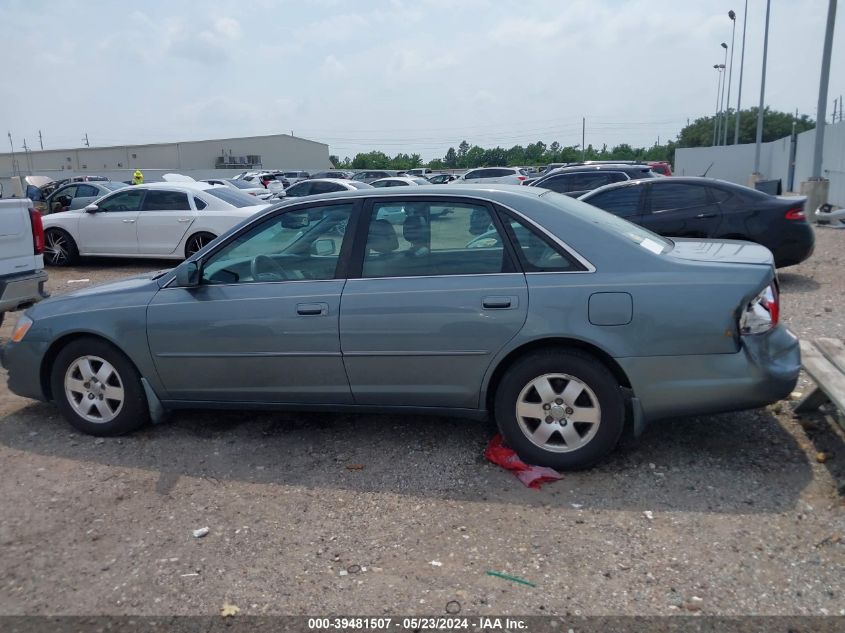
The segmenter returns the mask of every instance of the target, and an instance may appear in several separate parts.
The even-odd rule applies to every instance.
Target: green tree
[[[329,158],[330,162],[334,168],[338,168],[341,164],[341,162],[340,158],[336,155],[330,155]]]
[[[470,147],[466,140],[463,140],[459,145],[457,154],[457,158],[458,166],[464,168],[468,166],[466,157]]]
[[[763,143],[786,137],[791,134],[793,120],[796,125],[796,132],[799,133],[815,127],[815,122],[805,114],[797,118],[793,114],[772,110],[766,106],[763,113]],[[678,135],[677,147],[699,147],[713,145],[714,127],[717,121],[715,116],[700,117],[683,128]],[[739,144],[756,143],[756,132],[758,107],[741,110],[740,119],[740,125]],[[735,125],[735,110],[729,110],[727,116],[728,144],[733,144]]]
[[[443,162],[447,168],[453,169],[458,166],[458,158],[455,149],[452,147],[450,147],[447,152],[443,160]]]

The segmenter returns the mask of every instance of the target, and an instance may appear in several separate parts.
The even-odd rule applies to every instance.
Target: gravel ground
[[[448,418],[237,412],[189,412],[172,415],[169,422],[119,439],[97,439],[73,432],[52,406],[18,398],[8,392],[0,370],[0,614],[216,614],[224,603],[237,605],[243,614],[444,614],[448,602],[459,601],[462,614],[659,615],[672,614],[845,615],[845,507],[838,488],[845,472],[845,444],[830,412],[797,420],[788,402],[753,411],[654,423],[640,440],[621,448],[604,464],[588,472],[571,474],[539,491],[526,489],[511,475],[485,462],[481,453],[494,432],[492,425]],[[845,308],[845,278],[840,272],[845,232],[820,229],[814,258],[780,274],[784,319],[799,336],[841,335]],[[91,283],[167,266],[167,262],[91,262],[70,270],[50,270],[50,290],[56,294]],[[486,575],[490,569],[535,582],[535,588]],[[7,338],[16,315],[10,315],[0,333]],[[208,536],[194,539],[191,530],[208,526]],[[819,450],[830,456],[823,464],[816,459]]]

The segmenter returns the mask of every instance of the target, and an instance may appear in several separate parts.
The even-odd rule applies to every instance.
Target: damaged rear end
[[[619,360],[628,375],[632,377],[634,391],[642,404],[644,419],[649,420],[686,415],[697,415],[761,407],[785,398],[794,389],[800,370],[800,350],[797,337],[780,322],[781,308],[779,288],[772,253],[761,245],[734,240],[701,240],[677,239],[665,256],[698,270],[712,271],[715,278],[732,280],[730,284],[716,282],[702,286],[701,301],[727,311],[724,323],[724,335],[735,342],[728,354],[714,349],[712,353],[675,356],[670,363],[657,357]]]

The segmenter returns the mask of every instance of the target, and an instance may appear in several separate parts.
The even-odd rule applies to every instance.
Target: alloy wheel
[[[122,409],[125,399],[125,393],[122,380],[114,366],[100,356],[86,355],[74,360],[67,369],[64,379],[64,387],[68,402],[77,414],[85,420],[94,423],[106,423],[116,418]]]
[[[520,430],[535,445],[547,451],[561,453],[578,450],[590,442],[598,430],[601,419],[601,409],[597,396],[587,384],[575,377],[567,374],[543,374],[532,380],[521,390],[516,402],[516,416]]]

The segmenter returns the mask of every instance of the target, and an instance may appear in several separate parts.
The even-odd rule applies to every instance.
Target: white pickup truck
[[[28,198],[0,199],[0,324],[2,324],[5,312],[23,309],[48,296],[44,288],[48,275],[43,269],[44,234],[40,212],[34,209]]]

